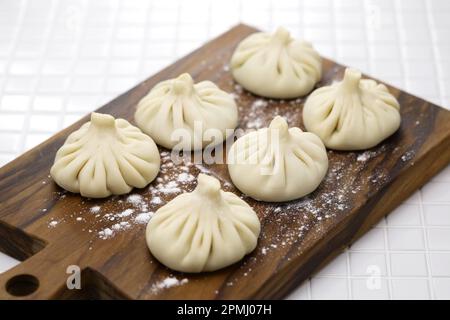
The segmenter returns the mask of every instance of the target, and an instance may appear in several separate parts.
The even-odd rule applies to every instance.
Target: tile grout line
[[[392,278],[392,269],[390,256],[391,254],[389,243],[388,228],[384,227],[383,233],[384,237],[384,243],[385,249],[380,252],[384,252],[385,258],[386,259],[385,263],[387,280],[388,288],[388,298],[392,300],[394,295],[393,291]],[[388,224],[386,217],[383,217],[386,226]]]
[[[421,249],[410,249],[412,250],[404,249],[400,249],[396,250],[389,250],[389,253],[394,254],[423,254],[423,250]],[[350,249],[349,251],[352,253],[381,253],[385,251],[385,249]],[[430,250],[434,253],[449,253],[450,251],[450,250]]]
[[[335,278],[341,279],[348,278],[358,280],[365,280],[367,279],[367,275],[355,275],[347,276],[339,274],[327,274],[323,275],[318,275],[313,278],[318,278],[337,279]],[[384,276],[380,276],[380,279],[383,279],[388,280],[389,278],[395,280],[428,280],[428,276],[413,276],[407,275],[409,276],[390,276],[392,277]],[[448,276],[435,276],[435,278],[444,279],[450,279],[450,277]]]
[[[346,268],[347,274],[347,284],[348,290],[347,288],[348,298],[346,299],[352,300],[353,298],[352,288],[351,273],[352,275],[351,266],[351,261],[349,249],[351,247],[347,247],[345,250],[346,260],[346,264],[347,264]]]
[[[394,0],[394,16],[399,46],[398,47],[400,54],[400,61],[401,77],[403,81],[402,87],[403,89],[405,88],[407,83],[406,84],[407,79],[406,74],[405,56],[402,43],[403,38],[401,30],[401,17],[399,13],[398,3],[397,0]]]
[[[148,8],[145,10],[147,11],[145,15],[146,16],[144,26],[144,32],[143,37],[145,43],[146,39],[150,37],[147,36],[152,32],[150,31],[151,25],[151,17],[153,10],[154,1],[151,1]],[[145,64],[145,62],[147,54],[147,47],[145,44],[142,48],[141,53],[141,58],[137,72],[138,77],[139,75],[140,81],[144,81],[148,77],[145,72],[143,72]]]
[[[74,71],[77,65],[80,60],[81,44],[81,40],[83,36],[83,33],[85,29],[84,21],[86,18],[86,14],[87,8],[83,13],[80,19],[78,29],[76,36],[76,40],[74,41],[76,44],[75,53],[73,57],[68,71],[65,76],[67,77],[67,85],[64,92],[62,99],[62,105],[60,115],[59,127],[60,129],[64,127],[64,123],[66,115],[68,115],[67,109],[67,105],[69,100],[71,96],[71,89],[70,91],[71,84],[77,76]]]
[[[421,227],[423,231],[425,250],[426,265],[427,265],[428,292],[432,300],[433,298],[433,285],[431,280],[430,282],[430,258],[428,252],[428,247],[426,233],[424,223],[423,205],[422,192],[419,188],[418,193],[419,202],[418,202],[421,221]],[[396,23],[399,41],[399,43],[403,43],[403,38],[400,25],[402,21],[402,18],[399,12],[399,5],[398,0],[395,0],[395,13]],[[404,85],[406,87],[408,83],[407,78],[405,72],[406,72],[405,57],[405,52],[402,44],[400,48],[401,62],[401,66],[403,75]]]
[[[16,49],[17,49],[20,37],[23,31],[22,27],[28,5],[27,0],[22,0],[20,6],[19,16],[16,23],[16,27],[11,46],[10,51],[6,59],[5,70],[5,74],[10,74],[6,72],[7,70],[8,72],[14,59]],[[15,148],[16,151],[15,154],[21,154],[23,151],[23,142],[25,139],[25,120],[20,131],[20,138]],[[3,84],[0,88],[0,98],[4,97],[7,78],[6,76]],[[31,101],[27,101],[27,111],[25,111],[24,120],[31,109]],[[13,112],[12,112],[12,114],[18,114]],[[2,109],[2,113],[4,112]],[[2,99],[1,98],[0,103]]]
[[[242,22],[243,12],[243,10],[242,1],[239,1],[238,4],[238,18],[240,22]]]
[[[434,287],[431,274],[431,261],[429,249],[428,238],[427,230],[426,226],[424,210],[422,201],[420,201],[419,207],[421,223],[422,223],[422,229],[424,240],[425,252],[424,252],[426,260],[427,273],[428,285],[428,290],[430,295],[430,299],[434,301]],[[422,199],[422,192],[423,191],[419,190],[419,199]]]
[[[402,45],[402,41],[401,20],[399,4],[397,0],[394,0],[393,4],[394,8],[393,9],[394,13],[395,27],[397,35],[398,40],[397,47],[400,53],[400,58],[401,62],[400,63],[401,77],[403,81],[402,87],[404,88],[406,85],[406,78],[405,71],[406,73],[406,68],[404,60],[405,60],[405,56],[404,51]],[[389,277],[388,282],[390,294],[390,299],[393,299],[394,294],[393,291],[392,276],[391,253],[389,243],[388,230],[387,226],[388,222],[385,216],[384,218],[386,227],[384,231],[386,252],[386,257],[387,270]]]
[[[268,15],[268,22],[269,30],[274,30],[273,19],[273,0],[269,0]]]
[[[12,42],[9,54],[5,57],[5,64],[4,68],[5,74],[10,74],[7,72],[10,68],[11,63],[14,59],[14,53],[16,51],[20,36],[22,32],[22,25],[25,15],[27,5],[23,6],[24,1],[26,4],[28,0],[22,0],[21,3],[15,29],[12,38]],[[2,85],[0,85],[0,102],[4,96],[7,79],[7,75],[3,78],[5,79]],[[0,108],[1,112],[4,112],[1,109],[1,103]]]
[[[204,44],[207,40],[208,38],[209,40],[211,36],[212,24],[212,14],[213,10],[212,9],[213,5],[211,4],[214,2],[210,1],[208,3],[207,13],[208,11],[208,16],[206,24],[207,24],[207,29],[206,38],[203,42]]]
[[[333,39],[332,38],[333,45],[333,49],[335,59],[338,55],[338,44],[336,31],[337,25],[336,11],[337,9],[334,1],[332,1],[331,7],[331,25],[333,29],[332,35]]]
[[[434,31],[434,23],[431,10],[431,5],[429,0],[423,0],[425,7],[425,14],[427,22],[428,28],[429,33],[431,41],[431,49],[433,53],[433,68],[437,79],[441,79],[440,69],[438,63],[438,56],[436,39],[436,35]],[[438,80],[437,83],[437,87],[441,105],[444,105],[444,99],[443,94],[444,90],[442,86],[442,82]]]
[[[180,36],[180,26],[182,10],[180,1],[177,3],[176,14],[176,20],[175,37],[173,41],[174,42],[173,51],[173,55],[174,59],[178,59],[179,55],[178,54],[178,47]]]
[[[28,107],[29,111],[25,116],[23,129],[23,133],[20,140],[20,148],[21,152],[25,152],[28,148],[26,144],[30,129],[30,122],[33,115],[34,115],[32,106],[32,102],[34,102],[42,76],[41,71],[43,69],[43,65],[46,59],[46,53],[48,49],[50,42],[50,38],[52,33],[53,25],[55,18],[55,13],[56,11],[54,3],[52,3],[48,20],[47,26],[45,27],[42,53],[40,55],[38,59],[38,66],[36,72],[36,78],[34,83],[31,89],[28,93],[30,97],[30,102]]]
[[[369,15],[369,8],[366,0],[363,0],[362,2],[365,21],[364,20],[365,36],[364,43],[365,47],[365,51],[367,55],[366,59],[365,59],[368,63],[367,67],[368,67],[367,73],[369,74],[373,74],[373,60],[370,48],[369,37],[370,29],[368,23],[367,15]]]
[[[116,39],[115,38],[119,23],[118,22],[119,13],[122,6],[122,1],[118,0],[115,3],[112,21],[112,26],[108,41],[106,58],[104,58],[106,62],[105,65],[105,69],[101,77],[103,82],[101,87],[102,89],[97,93],[101,94],[101,100],[102,104],[105,101],[105,97],[109,97],[106,100],[111,100],[111,93],[108,92],[107,84],[107,80],[110,74],[111,74],[110,69],[111,69],[112,61],[115,59],[113,51],[114,45]],[[99,102],[98,99],[93,109],[95,110]]]
[[[298,0],[299,14],[299,24],[298,29],[299,35],[303,38],[305,38],[305,27],[304,23],[305,15],[305,8],[304,4],[302,0]]]

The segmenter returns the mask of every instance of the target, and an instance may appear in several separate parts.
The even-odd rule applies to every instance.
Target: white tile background
[[[189,1],[159,0],[142,1],[130,0],[61,1],[53,0],[0,0],[0,166],[8,162],[90,111],[95,109],[137,83],[240,21],[269,31],[282,24],[295,35],[312,41],[321,54],[354,67],[440,105],[450,107],[450,1],[426,0],[364,0],[305,0],[291,1],[269,0],[240,1],[194,0]],[[381,299],[450,299],[450,165],[366,235],[290,295],[294,299]],[[17,263],[0,253],[0,273]]]

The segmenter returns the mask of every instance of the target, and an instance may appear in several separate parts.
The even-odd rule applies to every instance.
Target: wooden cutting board
[[[219,178],[224,188],[240,194],[231,184],[225,165],[185,164],[173,167],[166,150],[161,149],[163,166],[158,179],[146,188],[132,191],[131,195],[95,200],[86,199],[63,191],[48,176],[56,152],[68,135],[87,121],[86,117],[0,169],[0,250],[24,262],[0,275],[0,299],[27,298],[115,298],[138,299],[212,299],[281,298],[357,238],[449,163],[450,159],[450,112],[388,85],[401,104],[402,122],[400,130],[380,145],[365,152],[328,152],[330,164],[326,179],[314,193],[303,199],[282,204],[262,203],[243,197],[257,212],[262,224],[262,231],[257,248],[241,262],[216,272],[191,275],[170,271],[153,258],[146,247],[144,231],[149,214],[180,193],[193,190],[198,172],[206,172]],[[304,99],[280,101],[262,99],[244,91],[233,82],[228,66],[229,59],[238,42],[257,30],[244,25],[239,25],[97,110],[133,121],[136,104],[156,83],[189,71],[196,81],[210,79],[228,92],[234,92],[240,109],[240,128],[264,128],[276,114],[285,116],[290,125],[303,127],[301,114]],[[322,86],[341,79],[344,67],[324,58]],[[66,285],[67,276],[78,267],[81,271],[81,290],[69,290]]]

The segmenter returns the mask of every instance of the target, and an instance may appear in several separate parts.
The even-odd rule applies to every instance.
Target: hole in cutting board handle
[[[20,297],[29,295],[35,292],[39,287],[39,280],[35,276],[27,274],[20,274],[22,275],[17,275],[8,280],[6,284],[6,289],[8,293],[14,296]]]

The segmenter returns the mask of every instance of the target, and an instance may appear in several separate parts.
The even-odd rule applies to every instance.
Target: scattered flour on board
[[[368,161],[366,160],[370,159],[370,155],[366,152],[363,153],[358,155],[357,160],[357,161],[361,162]]]
[[[158,293],[161,290],[171,288],[177,286],[183,285],[187,283],[188,283],[188,279],[186,278],[179,280],[177,278],[173,277],[168,277],[163,280],[152,285],[151,291],[154,293]]]
[[[259,129],[265,126],[264,116],[262,116],[266,113],[265,108],[268,104],[267,100],[257,99],[250,105],[250,109],[247,114],[243,117],[243,121],[246,122],[246,129]]]
[[[160,173],[155,182],[151,183],[146,192],[142,194],[134,193],[122,196],[114,196],[101,200],[82,199],[80,202],[80,210],[69,214],[61,221],[53,219],[48,222],[48,228],[54,228],[59,226],[62,221],[67,222],[72,220],[83,225],[83,231],[90,233],[94,237],[103,240],[114,238],[121,232],[134,228],[141,228],[149,222],[155,211],[165,204],[169,200],[185,191],[189,191],[190,187],[196,179],[196,175],[190,172],[192,168],[196,168],[195,172],[202,171],[202,166],[195,167],[190,161],[186,161],[180,165],[174,165],[169,152],[161,152],[161,166]],[[65,193],[58,193],[57,196],[61,199],[65,198]],[[92,206],[85,208],[86,203],[89,204],[92,200]],[[90,213],[90,217],[83,214]]]
[[[151,218],[153,214],[153,212],[145,212],[137,215],[134,219],[135,222],[139,224],[147,224]]]
[[[298,105],[302,103],[304,99],[302,98],[296,98],[298,99],[291,100],[289,103],[292,105]]]
[[[55,220],[51,220],[48,225],[50,227],[56,227],[57,226],[59,222]]]
[[[106,239],[110,238],[114,235],[114,231],[112,229],[108,228],[104,228],[104,229],[99,231],[98,234],[99,238],[102,239]]]
[[[377,153],[373,151],[364,151],[364,152],[358,155],[357,157],[357,161],[360,162],[364,162],[368,160],[369,160],[377,155]]]
[[[128,202],[134,205],[134,206],[141,205],[144,203],[143,197],[141,195],[137,194],[132,194],[127,197],[127,202]]]
[[[376,157],[386,151],[386,145],[382,144],[384,145],[382,145],[374,150],[367,150],[363,152],[358,154],[356,160],[359,162],[364,162]]]
[[[155,189],[160,192],[166,194],[170,194],[177,193],[181,192],[181,190],[178,186],[178,183],[175,181],[170,181],[169,183],[165,184],[165,185],[161,183],[159,184],[155,187],[150,187],[151,192],[152,191]]]
[[[112,227],[112,229],[116,231],[120,231],[124,229],[126,229],[132,226],[130,224],[128,221],[122,221],[122,222],[114,224]]]
[[[258,99],[254,101],[251,106],[252,109],[257,108],[262,108],[267,106],[268,104],[268,102],[266,100]]]
[[[129,209],[131,208],[127,209],[117,214],[118,217],[127,217],[134,213],[135,210],[133,209]]]
[[[155,204],[159,204],[163,203],[162,199],[160,197],[157,196],[153,197],[150,201],[150,203]]]
[[[415,152],[413,151],[407,151],[403,156],[402,154],[401,160],[404,162],[408,161],[414,158],[415,154]]]
[[[185,183],[193,181],[196,179],[193,175],[192,175],[188,173],[184,172],[178,175],[177,181],[181,183]]]
[[[96,206],[92,206],[90,209],[90,212],[93,213],[98,213],[100,211],[101,207],[97,205]]]
[[[297,201],[277,204],[266,208],[263,212],[270,224],[276,224],[278,232],[270,235],[267,239],[265,234],[261,234],[260,244],[258,252],[262,256],[268,255],[270,251],[277,250],[281,247],[287,247],[299,242],[304,236],[312,231],[314,236],[319,236],[322,231],[322,222],[337,216],[343,213],[350,208],[352,191],[357,191],[352,182],[356,177],[348,175],[349,166],[347,162],[342,162],[337,160],[330,164],[328,172],[319,189]],[[336,182],[345,179],[346,181],[341,188],[334,188]],[[301,246],[297,246],[299,251],[303,250]]]
[[[265,123],[261,118],[257,118],[254,120],[248,121],[246,125],[246,128],[249,129],[258,129],[263,127]]]

